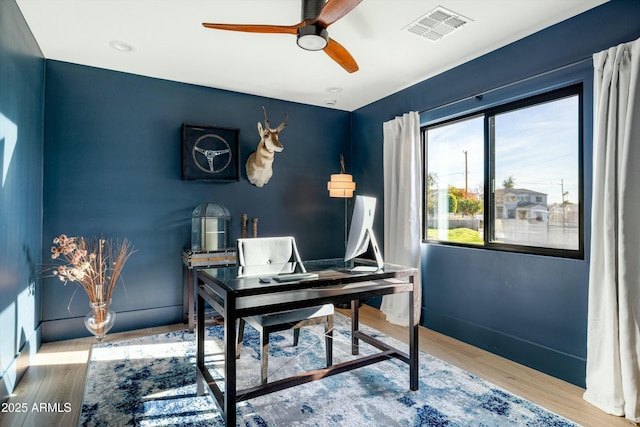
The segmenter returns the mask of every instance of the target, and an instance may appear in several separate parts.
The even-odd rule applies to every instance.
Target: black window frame
[[[440,121],[435,121],[421,127],[423,162],[423,176],[422,193],[423,197],[422,234],[423,243],[519,253],[537,255],[576,259],[584,259],[585,220],[584,171],[584,92],[583,83],[581,82],[495,106],[454,116]],[[492,130],[493,121],[496,115],[566,98],[577,96],[578,102],[578,190],[579,194],[578,213],[578,249],[565,249],[504,243],[492,241],[495,231],[494,213],[495,209],[495,163],[494,136]],[[479,116],[484,117],[484,235],[482,244],[473,244],[429,239],[427,234],[428,208],[427,192],[428,188],[428,142],[427,133],[428,129]]]

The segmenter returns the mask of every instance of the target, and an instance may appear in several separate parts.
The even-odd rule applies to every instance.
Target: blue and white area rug
[[[532,403],[421,351],[419,391],[410,391],[408,365],[395,360],[386,361],[257,398],[241,402],[237,404],[238,425],[245,426],[542,426],[577,426],[571,422]],[[195,381],[195,335],[182,331],[117,342],[94,345],[89,363],[79,426],[223,426],[223,421],[210,396],[197,396]],[[269,376],[271,381],[295,373],[325,367],[323,327],[318,325],[301,329],[299,346],[293,348],[291,331],[271,335],[269,361]],[[259,334],[247,324],[241,358],[238,362],[238,388],[245,388],[260,383]],[[334,337],[334,364],[353,358],[350,353],[350,319],[336,313]],[[222,326],[209,326],[207,330],[206,359],[213,369],[221,363]],[[361,330],[406,351],[407,346],[362,325]],[[378,351],[362,343],[361,356]]]

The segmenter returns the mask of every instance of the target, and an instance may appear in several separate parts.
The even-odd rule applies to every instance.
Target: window
[[[424,127],[423,133],[425,160],[425,210],[424,239],[433,242],[577,258],[583,258],[582,167],[582,84],[572,86]]]

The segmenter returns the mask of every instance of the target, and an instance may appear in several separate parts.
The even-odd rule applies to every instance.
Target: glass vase
[[[97,341],[101,342],[107,333],[114,325],[116,316],[115,312],[109,310],[110,301],[108,302],[100,302],[90,303],[91,308],[92,310],[85,315],[84,323],[88,331],[95,335]]]

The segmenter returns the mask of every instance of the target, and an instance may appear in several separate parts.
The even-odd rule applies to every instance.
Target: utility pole
[[[468,196],[468,154],[467,150],[463,150],[465,157],[465,198],[469,197]]]
[[[565,192],[564,189],[563,183],[563,179],[561,179],[561,183],[562,201],[562,213],[563,227],[566,227],[566,208],[565,197],[570,192]]]

